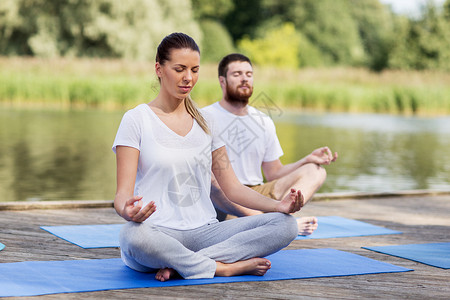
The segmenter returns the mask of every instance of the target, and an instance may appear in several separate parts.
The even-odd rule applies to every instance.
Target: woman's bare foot
[[[217,266],[215,275],[218,276],[226,277],[240,275],[252,275],[263,276],[271,267],[271,262],[264,258],[253,258],[248,260],[238,261],[234,263],[227,264],[219,262],[216,262]]]
[[[309,235],[311,234],[316,230],[318,226],[318,222],[316,217],[303,217],[297,219],[298,229],[298,234],[301,235]]]
[[[163,268],[165,269],[161,269],[156,273],[155,278],[156,279],[163,282],[168,280],[177,276],[178,274],[174,269],[170,268]]]

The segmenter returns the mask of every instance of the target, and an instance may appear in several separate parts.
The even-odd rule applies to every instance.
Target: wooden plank
[[[266,282],[250,282],[178,287],[117,290],[82,293],[49,295],[32,298],[59,299],[77,299],[81,298],[102,299],[231,299],[251,298],[256,299],[301,299],[308,298],[337,299],[372,298],[446,299],[450,293],[450,271],[433,267],[407,260],[362,249],[361,246],[371,246],[450,241],[450,195],[424,196],[418,193],[407,197],[382,197],[371,199],[344,199],[333,201],[313,201],[304,207],[296,216],[317,215],[315,216],[338,215],[401,231],[404,234],[315,240],[303,240],[293,241],[286,249],[332,248],[353,253],[411,269],[416,271],[404,273],[380,274]],[[84,249],[58,238],[40,229],[40,225],[110,224],[124,222],[110,206],[105,208],[85,208],[0,211],[0,241],[7,246],[0,253],[0,263],[9,262],[39,260],[94,259],[121,257],[119,248]]]
[[[326,200],[349,199],[376,199],[386,197],[390,198],[397,197],[425,196],[450,195],[450,190],[408,190],[406,191],[402,191],[380,192],[345,192],[323,193],[317,193],[313,196],[313,200]]]
[[[113,207],[113,200],[73,200],[71,201],[36,201],[14,202],[0,202],[0,210],[19,210],[42,209],[59,209],[82,208],[96,208]]]

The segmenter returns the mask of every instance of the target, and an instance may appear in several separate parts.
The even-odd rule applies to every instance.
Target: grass
[[[386,113],[428,115],[450,115],[450,74],[437,72],[397,71],[387,71],[380,73],[373,73],[365,69],[345,68],[287,70],[255,67],[255,87],[253,99],[262,99],[270,104],[275,104],[280,107],[307,110]],[[135,62],[119,60],[81,59],[59,59],[49,60],[33,58],[0,58],[0,103],[4,105],[19,106],[43,106],[63,108],[93,107],[103,109],[125,109],[150,100],[157,95],[159,87],[154,71],[154,64],[150,62]],[[202,65],[200,77],[192,96],[201,107],[220,99],[221,93],[217,78],[215,65]]]

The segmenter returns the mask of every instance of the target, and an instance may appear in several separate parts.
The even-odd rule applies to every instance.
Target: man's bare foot
[[[219,262],[216,262],[217,266],[215,276],[221,276],[226,277],[240,275],[252,275],[263,276],[271,267],[271,262],[264,258],[253,258],[248,260],[238,261],[234,263],[227,264]]]
[[[177,276],[178,274],[174,269],[170,268],[163,268],[165,269],[161,269],[156,273],[155,278],[156,279],[163,282],[168,280]]]
[[[317,228],[318,226],[318,222],[316,217],[302,217],[297,219],[298,229],[298,234],[301,235],[309,235],[313,233]]]

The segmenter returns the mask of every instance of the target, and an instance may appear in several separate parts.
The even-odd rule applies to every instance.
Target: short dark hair
[[[228,69],[228,65],[233,62],[238,61],[243,62],[247,62],[252,66],[250,59],[246,56],[242,54],[237,53],[233,53],[223,57],[218,66],[218,76],[221,76],[226,77],[226,76]]]
[[[167,36],[162,40],[157,49],[156,62],[158,62],[162,65],[170,59],[170,54],[172,49],[183,49],[187,48],[200,53],[199,47],[196,43],[193,38],[192,38],[186,34],[178,32],[176,32]]]

